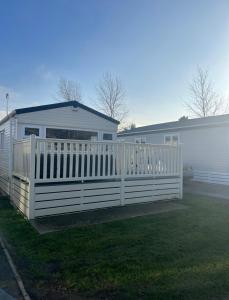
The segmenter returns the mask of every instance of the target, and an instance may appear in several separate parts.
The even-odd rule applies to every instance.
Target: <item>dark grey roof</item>
[[[201,118],[188,119],[184,119],[177,121],[162,123],[144,126],[135,128],[128,130],[123,131],[118,133],[118,136],[131,135],[140,134],[149,132],[153,131],[157,132],[158,131],[166,131],[179,129],[183,129],[195,126],[195,127],[199,127],[212,126],[219,125],[222,123],[229,123],[229,114],[223,114],[225,115],[212,116]]]
[[[103,118],[116,124],[120,124],[118,123],[120,122],[106,115],[87,106],[77,101],[66,101],[68,102],[63,102],[51,104],[44,105],[31,107],[16,109],[13,111],[7,116],[0,121],[0,125],[2,124],[15,115],[20,114],[22,114],[32,112],[40,111],[58,108],[72,106],[75,108],[79,108],[78,107],[90,112],[98,116]]]

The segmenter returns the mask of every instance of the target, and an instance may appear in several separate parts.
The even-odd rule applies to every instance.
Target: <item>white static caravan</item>
[[[181,147],[172,145],[139,145],[132,143],[121,143],[116,140],[117,127],[119,122],[103,114],[75,101],[71,101],[16,110],[0,122],[1,145],[0,152],[0,188],[9,195],[14,205],[29,219],[51,215],[75,212],[86,210],[136,203],[167,199],[182,198],[182,170]]]
[[[13,141],[27,139],[32,134],[40,138],[74,139],[81,140],[96,140],[100,141],[105,140],[116,140],[117,133],[117,129],[119,122],[99,112],[76,101],[70,101],[66,102],[56,103],[53,104],[17,109],[12,112],[0,122],[0,149],[1,153],[0,166],[0,188],[9,195],[10,175],[12,171],[12,161]]]
[[[117,135],[119,139],[128,142],[162,144],[172,144],[181,143],[183,154],[184,176],[192,176],[194,180],[213,183],[225,184],[229,185],[229,114],[214,116],[192,119],[182,118],[178,121],[144,126],[121,132]]]

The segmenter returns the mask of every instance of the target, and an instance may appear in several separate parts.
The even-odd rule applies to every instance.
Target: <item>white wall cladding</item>
[[[228,136],[229,126],[224,127],[204,128],[200,129],[196,129],[180,132],[181,140],[182,145],[183,143],[183,153],[184,165],[191,165],[194,170],[208,171],[212,172],[227,173],[229,174],[229,140]]]
[[[37,217],[74,212],[123,205],[137,203],[149,202],[167,199],[179,198],[181,191],[180,178],[167,178],[162,179],[145,179],[118,181],[97,182],[65,184],[49,185],[35,185],[34,212],[34,216]]]
[[[29,193],[29,183],[27,182],[25,182],[15,177],[12,177],[11,199],[11,200],[16,207],[26,216],[28,217],[29,211],[29,198],[30,200]]]
[[[9,194],[9,168],[8,170],[9,162],[9,151],[6,149],[0,149],[0,189],[5,193]]]
[[[225,185],[229,185],[229,173],[207,172],[209,171],[207,171],[193,170],[193,180],[196,181],[211,183],[221,184]]]
[[[164,144],[164,134],[160,133],[152,133],[144,134],[144,133],[142,134],[135,135],[129,136],[124,136],[118,137],[118,139],[123,140],[125,140],[127,142],[135,142],[135,139],[139,137],[145,137],[146,141],[146,143],[160,144]]]
[[[11,165],[12,156],[11,155],[11,142],[12,144],[11,136],[14,137],[15,135],[15,121],[16,120],[12,119],[4,123],[4,124],[0,125],[0,132],[4,130],[4,146],[0,151],[0,189],[6,193],[9,194],[10,179]]]
[[[98,130],[112,132],[117,133],[117,124],[103,118],[80,108],[74,109],[71,107],[62,107],[64,108],[59,108],[33,112],[17,115],[19,130],[22,128],[22,124],[27,124],[42,125],[47,127],[49,126],[53,126],[58,128],[62,127],[67,128],[74,128],[92,130]]]

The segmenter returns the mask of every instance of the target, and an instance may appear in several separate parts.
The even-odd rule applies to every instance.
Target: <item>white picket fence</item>
[[[14,196],[19,202],[23,202],[22,211],[30,218],[52,214],[119,205],[149,201],[174,197],[182,198],[182,155],[180,146],[166,145],[140,144],[117,142],[103,142],[50,139],[42,139],[31,136],[30,140],[15,142],[13,146],[13,173],[14,179],[13,184]],[[156,180],[161,184],[157,186]],[[163,191],[158,193],[156,190]]]

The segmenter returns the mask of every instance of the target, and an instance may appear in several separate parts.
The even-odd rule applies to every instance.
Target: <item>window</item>
[[[169,135],[165,135],[164,138],[164,143],[167,144],[177,145],[179,142],[179,136],[176,134],[171,134]]]
[[[165,144],[170,144],[171,142],[171,136],[165,136]]]
[[[97,132],[83,131],[75,130],[63,129],[47,128],[46,131],[46,138],[50,138],[67,139],[86,140],[98,139],[97,138],[98,135]]]
[[[113,138],[112,134],[108,133],[103,133],[103,140],[112,140]]]
[[[146,143],[146,137],[137,137],[139,138],[135,138],[135,143],[144,144]]]
[[[39,128],[25,127],[24,134],[26,136],[34,135],[39,136]]]
[[[4,149],[4,144],[5,132],[3,129],[0,133],[0,149]]]

